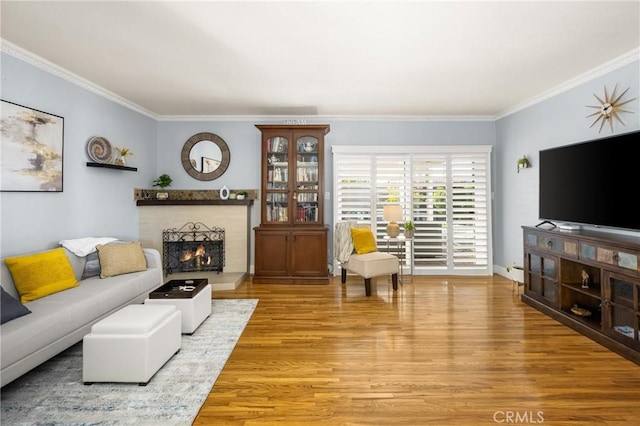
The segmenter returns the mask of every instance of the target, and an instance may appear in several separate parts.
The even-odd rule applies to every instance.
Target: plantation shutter
[[[385,204],[400,204],[403,209],[405,220],[413,220],[416,228],[413,243],[406,246],[407,263],[413,262],[415,274],[462,274],[489,275],[493,273],[491,264],[490,181],[490,146],[414,147],[356,147],[334,146],[334,221],[353,220],[369,224],[375,230],[379,249],[385,250],[386,223],[381,216]]]

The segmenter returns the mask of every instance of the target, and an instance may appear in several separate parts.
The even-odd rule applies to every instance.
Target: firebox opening
[[[224,229],[218,228],[209,228],[199,222],[195,223],[190,222],[178,229],[168,229],[163,231],[163,263],[165,276],[179,272],[192,272],[213,271],[222,272],[224,265]]]

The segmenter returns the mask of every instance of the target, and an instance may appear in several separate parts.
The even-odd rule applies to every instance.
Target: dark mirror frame
[[[230,151],[228,146],[224,140],[215,134],[207,132],[201,132],[190,137],[183,146],[181,154],[181,162],[186,172],[195,179],[202,181],[208,181],[213,180],[219,177],[225,172],[229,165],[230,161]],[[220,150],[222,154],[221,162],[217,169],[212,172],[207,173],[203,173],[193,168],[189,157],[190,152],[194,145],[202,141],[210,141],[216,144]]]

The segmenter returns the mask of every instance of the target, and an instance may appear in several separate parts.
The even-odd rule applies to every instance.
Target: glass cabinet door
[[[611,272],[605,272],[605,310],[606,316],[605,331],[617,340],[632,346],[640,347],[640,289],[638,285],[633,282],[633,278],[628,278],[622,275]]]
[[[265,196],[266,214],[266,221],[272,223],[285,222],[289,222],[289,140],[281,136],[274,136],[267,140],[266,160],[264,159],[267,171],[266,176],[266,192]]]
[[[319,163],[319,152],[320,144],[318,138],[311,136],[301,136],[296,139],[296,159],[294,196],[295,208],[295,223],[318,223],[320,218],[319,211],[321,207],[319,201],[320,182]]]

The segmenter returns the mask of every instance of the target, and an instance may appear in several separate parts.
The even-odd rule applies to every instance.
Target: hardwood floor
[[[344,287],[336,277],[329,285],[280,285],[243,283],[237,290],[214,292],[214,298],[256,298],[259,303],[250,321],[195,421],[194,425],[267,425],[271,424],[314,425],[481,425],[488,424],[615,425],[637,424],[640,415],[640,367],[520,302],[509,280],[502,277],[415,277],[413,283],[404,283],[395,294],[386,279],[379,279],[371,297],[365,297],[363,281],[354,275]]]

